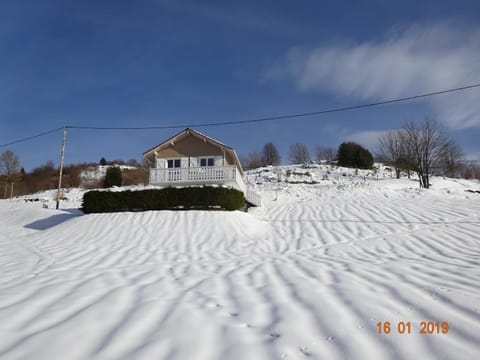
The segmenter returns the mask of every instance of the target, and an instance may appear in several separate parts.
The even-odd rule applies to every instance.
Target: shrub
[[[358,144],[353,142],[343,142],[339,147],[337,154],[337,165],[347,167],[365,169],[371,169],[373,165],[374,161],[372,154],[369,151]]]
[[[187,188],[165,188],[160,190],[124,191],[120,192],[100,191],[90,191],[84,194],[82,207],[83,213],[95,213],[125,211],[168,210],[211,209],[215,209],[236,210],[242,208],[245,204],[245,200],[242,192],[234,189],[217,187]]]
[[[120,168],[118,167],[109,167],[106,172],[105,178],[104,181],[104,187],[106,188],[114,186],[121,186],[122,184],[122,173]]]

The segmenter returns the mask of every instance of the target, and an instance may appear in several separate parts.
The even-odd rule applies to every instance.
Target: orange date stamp
[[[412,334],[412,322],[408,321],[408,322],[401,321],[397,323],[385,322],[381,322],[376,323],[377,327],[378,334],[389,334],[393,333],[404,334]],[[420,329],[418,333],[423,335],[442,334],[447,334],[449,330],[449,326],[448,322],[442,321],[443,322],[437,321],[436,322],[430,321],[420,321],[418,325]]]

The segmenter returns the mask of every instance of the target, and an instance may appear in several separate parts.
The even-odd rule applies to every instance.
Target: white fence
[[[262,206],[261,197],[259,194],[252,190],[248,188],[247,189],[245,195],[246,200],[251,204],[257,206]]]

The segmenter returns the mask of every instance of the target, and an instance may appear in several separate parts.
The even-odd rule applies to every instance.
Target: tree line
[[[279,152],[275,145],[271,142],[264,145],[260,151],[256,151],[250,152],[247,156],[243,156],[241,160],[243,168],[247,170],[272,165],[281,165],[281,157]],[[296,143],[291,145],[288,157],[291,164],[304,164],[312,161],[312,157],[306,145],[302,143]],[[336,150],[330,147],[325,147],[318,145],[314,148],[315,159],[319,160],[335,161],[337,154]]]
[[[304,143],[295,143],[290,146],[288,157],[290,164],[306,164],[315,161],[325,161],[332,164],[334,163],[340,166],[368,169],[372,167],[374,162],[373,156],[370,151],[360,145],[353,142],[344,142],[336,149],[319,145],[316,145],[313,150],[313,158],[308,148]],[[281,158],[277,149],[272,142],[265,144],[260,152],[255,151],[250,153],[247,157],[242,158],[242,165],[246,170],[272,165],[279,165],[281,162]]]

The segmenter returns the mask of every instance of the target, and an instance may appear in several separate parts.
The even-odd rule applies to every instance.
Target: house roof
[[[223,150],[232,154],[235,160],[237,166],[243,174],[243,169],[240,162],[238,157],[234,149],[198,131],[189,128],[185,128],[185,129],[169,138],[161,143],[149,149],[143,153],[143,156],[147,156],[155,151],[161,150],[172,145],[176,142],[188,136],[193,136],[201,139],[213,145],[223,149]]]

